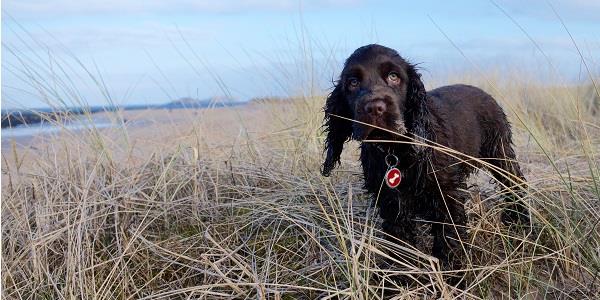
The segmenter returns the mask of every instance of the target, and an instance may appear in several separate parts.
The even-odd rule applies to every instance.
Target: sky
[[[427,86],[466,72],[528,72],[544,79],[553,67],[564,81],[574,82],[583,77],[581,59],[569,32],[592,71],[598,73],[600,61],[600,0],[545,0],[443,1],[279,0],[202,1],[184,0],[89,0],[54,0],[3,0],[2,5],[2,108],[26,108],[56,105],[159,104],[183,97],[205,98],[226,96],[240,102],[257,97],[279,97],[328,93],[346,57],[359,46],[376,43],[393,48],[410,61],[419,64]]]

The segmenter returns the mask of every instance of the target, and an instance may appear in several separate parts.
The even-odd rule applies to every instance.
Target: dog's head
[[[389,140],[398,139],[399,135],[392,134],[386,130],[401,134],[418,131],[418,121],[421,117],[419,112],[424,109],[425,101],[425,90],[418,73],[413,65],[404,60],[395,50],[382,46],[373,44],[358,48],[346,61],[338,82],[326,101],[325,110],[325,121],[324,125],[327,136],[325,143],[326,158],[322,170],[322,174],[328,176],[339,160],[345,142],[351,138],[360,141],[367,139],[372,140]],[[387,130],[376,129],[376,127],[382,128]],[[359,121],[354,122],[346,119]]]

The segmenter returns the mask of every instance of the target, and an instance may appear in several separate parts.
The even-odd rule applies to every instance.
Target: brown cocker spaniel
[[[507,224],[529,223],[529,213],[519,194],[525,180],[516,161],[512,145],[510,125],[502,109],[491,96],[478,88],[466,85],[452,85],[426,91],[415,66],[403,59],[395,50],[379,45],[367,45],[356,50],[346,61],[338,82],[326,101],[324,127],[326,133],[325,148],[326,157],[322,167],[322,174],[327,177],[339,162],[344,144],[351,139],[361,141],[361,160],[366,190],[371,194],[383,220],[383,230],[393,239],[399,239],[414,245],[416,221],[417,217],[432,223],[431,232],[434,238],[432,253],[442,261],[445,269],[461,268],[461,257],[465,246],[459,241],[466,241],[466,219],[464,203],[467,198],[465,181],[475,168],[486,167],[502,187],[511,188],[511,196],[506,197],[508,204],[502,215],[502,221]],[[396,169],[393,174],[386,174],[392,169]]]

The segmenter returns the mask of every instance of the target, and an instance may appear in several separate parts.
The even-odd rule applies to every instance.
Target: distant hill
[[[187,108],[200,108],[215,107],[232,106],[236,106],[244,103],[225,97],[213,97],[205,99],[197,99],[189,97],[184,97],[159,106],[162,108],[172,109]]]
[[[44,121],[49,122],[67,119],[71,116],[76,115],[80,115],[86,113],[91,113],[91,114],[103,111],[113,111],[119,109],[116,107],[89,107],[85,108],[67,108],[59,110],[47,109],[41,109],[19,110],[17,109],[1,110],[1,128],[15,127],[24,124],[34,124],[44,122]]]
[[[93,113],[109,111],[124,110],[161,109],[197,109],[201,108],[233,106],[243,105],[247,103],[223,97],[213,97],[205,99],[197,99],[189,97],[184,97],[164,104],[148,105],[103,106],[96,106],[83,108],[79,107],[67,108],[58,110],[46,109],[48,108],[23,110],[15,109],[1,110],[1,128],[6,128],[15,127],[24,124],[35,124],[44,121],[54,121],[67,118],[68,116],[79,115],[86,113]]]

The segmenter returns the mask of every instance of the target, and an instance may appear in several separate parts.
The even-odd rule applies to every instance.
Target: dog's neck
[[[421,114],[422,119],[420,120],[418,128],[412,127],[406,135],[409,136],[398,141],[383,142],[379,143],[375,142],[362,143],[361,147],[363,151],[374,151],[374,153],[379,153],[377,163],[385,166],[385,157],[389,154],[395,155],[398,159],[398,168],[402,170],[415,169],[426,169],[433,154],[433,150],[430,142],[435,142],[435,137],[432,128],[432,122],[436,120],[431,120],[431,116],[427,110]],[[422,176],[421,171],[418,171],[417,177]]]
[[[399,157],[412,158],[418,159],[420,156],[429,154],[431,151],[431,147],[427,144],[431,144],[428,142],[434,141],[434,138],[431,132],[429,121],[424,123],[424,128],[420,128],[420,132],[419,135],[412,133],[407,134],[412,137],[396,141],[374,142],[362,143],[363,147],[365,145],[384,155],[393,154]]]
[[[395,155],[398,159],[400,169],[401,168],[405,168],[413,164],[414,164],[416,152],[413,146],[407,143],[403,142],[386,142],[384,143],[370,142],[368,143],[362,143],[363,151],[367,149],[364,148],[369,148],[368,152],[369,151],[373,151],[380,154],[379,155],[382,159],[381,163],[385,164],[384,158],[388,155]]]

